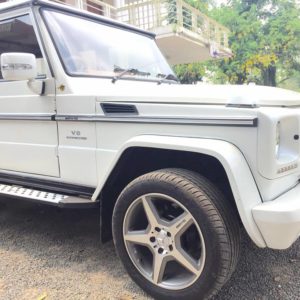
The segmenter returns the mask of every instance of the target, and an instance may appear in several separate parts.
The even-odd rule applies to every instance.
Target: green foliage
[[[215,4],[216,3],[212,0],[200,0],[202,1],[196,0],[186,0],[186,2],[197,9],[199,9],[201,12],[206,13],[208,12],[210,6],[214,6]]]
[[[295,0],[232,0],[229,6],[216,7],[206,13],[230,29],[229,45],[234,54],[232,58],[216,61],[211,61],[204,64],[196,64],[194,67],[188,66],[195,71],[199,67],[199,74],[203,75],[203,69],[207,69],[206,77],[208,77],[214,82],[240,84],[251,82],[255,82],[261,84],[275,86],[284,82],[285,86],[288,82],[298,82],[290,79],[297,75],[300,70],[300,10],[295,5]],[[180,74],[185,73],[181,70],[188,67],[184,67],[176,67],[176,71],[180,70]],[[190,4],[195,1],[189,0]]]
[[[188,84],[194,84],[198,81],[202,81],[202,78],[205,73],[205,69],[203,64],[199,63],[195,63],[191,64],[184,64],[175,66],[174,69],[181,83]]]
[[[300,73],[299,71],[295,71],[291,76],[287,78],[282,80],[280,84],[281,87],[284,88],[294,90],[300,92]]]
[[[284,0],[259,0],[255,1],[235,0],[230,7],[224,7],[217,9],[212,13],[217,20],[231,29],[230,46],[234,54],[233,58],[217,63],[217,65],[225,74],[229,82],[241,84],[246,82],[253,81],[260,84],[276,86],[278,81],[281,81],[279,70],[283,69],[286,76],[292,76],[294,70],[298,68],[299,64],[296,59],[300,54],[300,12],[295,6],[294,1]]]

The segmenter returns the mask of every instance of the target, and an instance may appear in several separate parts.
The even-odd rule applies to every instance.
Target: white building
[[[77,7],[81,9],[85,10],[131,24],[143,29],[157,33],[157,41],[158,45],[168,60],[170,64],[189,63],[203,61],[215,58],[231,56],[231,51],[228,47],[228,36],[229,30],[220,24],[199,11],[182,0],[101,0],[55,0],[58,2]],[[1,3],[7,0],[0,0]]]

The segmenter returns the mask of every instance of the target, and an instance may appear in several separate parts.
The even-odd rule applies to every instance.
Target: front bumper
[[[300,183],[296,187],[282,195],[273,201],[262,203],[252,209],[252,213],[255,221],[266,243],[267,247],[274,249],[287,249],[295,242],[300,235]]]

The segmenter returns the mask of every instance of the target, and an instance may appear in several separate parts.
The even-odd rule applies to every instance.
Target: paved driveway
[[[36,205],[13,200],[8,205],[3,205],[4,201],[0,199],[0,299],[6,300],[15,299],[56,299],[121,299],[125,300],[134,299],[148,299],[144,293],[130,280],[116,256],[112,242],[100,247],[98,228],[99,220],[98,210],[60,210],[56,208]],[[233,299],[243,300],[248,299],[300,299],[300,240],[291,249],[281,252],[257,249],[245,236],[240,264],[233,277],[216,299],[220,300]]]

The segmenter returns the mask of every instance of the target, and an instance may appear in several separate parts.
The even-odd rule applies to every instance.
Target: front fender
[[[262,202],[258,189],[250,169],[242,153],[237,147],[230,143],[220,140],[179,137],[163,136],[149,135],[141,135],[130,139],[116,152],[112,151],[108,152],[99,158],[101,161],[101,171],[99,175],[99,182],[92,199],[95,201],[98,197],[102,189],[110,174],[125,150],[134,147],[154,148],[161,149],[184,151],[204,154],[214,157],[221,163],[224,168],[228,178],[236,204],[242,222],[248,234],[255,244],[260,247],[266,247],[266,244],[260,233],[254,221],[251,210]]]

